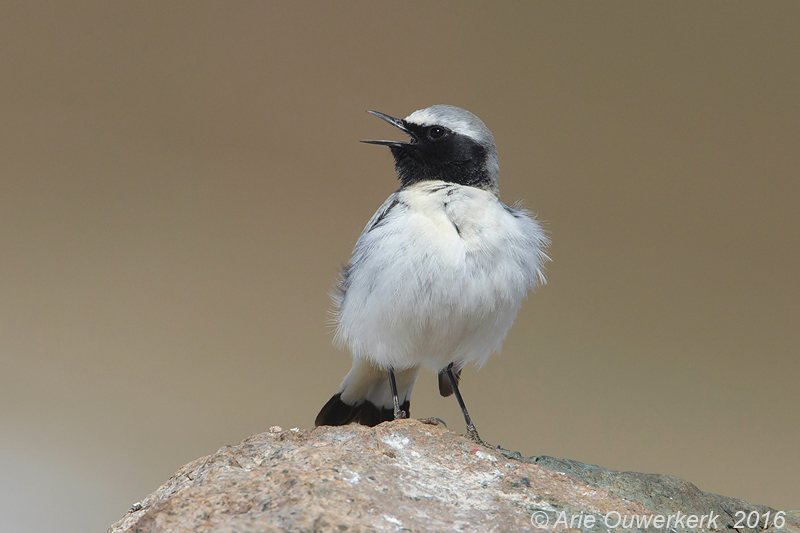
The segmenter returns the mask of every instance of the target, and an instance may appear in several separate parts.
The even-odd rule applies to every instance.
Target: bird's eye
[[[428,135],[432,139],[438,139],[443,137],[446,133],[446,129],[440,126],[434,126],[429,129]]]

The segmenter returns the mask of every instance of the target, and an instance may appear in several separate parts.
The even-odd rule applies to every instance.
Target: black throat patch
[[[453,134],[441,142],[421,141],[404,144],[390,145],[395,161],[395,168],[403,188],[422,181],[437,180],[485,189],[491,187],[491,178],[486,168],[487,149],[468,136],[457,134]]]

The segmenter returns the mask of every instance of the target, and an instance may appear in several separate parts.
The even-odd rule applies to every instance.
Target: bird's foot
[[[441,418],[435,417],[431,417],[427,418],[423,418],[418,420],[424,424],[445,427],[443,428],[447,428],[447,424]]]
[[[403,410],[396,408],[395,407],[394,414],[394,420],[396,420],[408,418],[408,414]]]
[[[477,444],[489,447],[488,443],[485,442],[479,435],[474,425],[471,424],[467,426],[467,435],[470,440]]]

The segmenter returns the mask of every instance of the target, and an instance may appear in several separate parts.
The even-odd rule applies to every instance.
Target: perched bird
[[[421,366],[437,372],[441,396],[455,394],[464,415],[470,437],[481,442],[458,389],[461,370],[470,361],[482,366],[500,347],[529,289],[545,282],[543,266],[549,241],[539,222],[523,209],[506,205],[498,198],[498,159],[492,133],[478,117],[464,109],[447,105],[435,105],[400,119],[369,110],[410,136],[409,142],[373,140],[363,142],[390,147],[401,186],[374,214],[359,237],[349,263],[343,267],[334,292],[335,344],[349,349],[354,360],[338,391],[323,407],[316,418],[316,426],[356,423],[373,426],[381,422],[408,416],[411,392]]]

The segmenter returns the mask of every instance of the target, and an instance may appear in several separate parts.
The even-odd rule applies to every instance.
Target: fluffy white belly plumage
[[[426,181],[400,190],[389,197],[368,223],[356,244],[351,262],[344,270],[335,295],[336,343],[348,347],[355,359],[368,359],[375,367],[402,369],[426,366],[438,372],[452,362],[459,369],[470,361],[482,366],[492,353],[498,351],[528,290],[544,281],[542,266],[548,241],[539,223],[525,211],[505,206],[491,191],[439,181]]]

